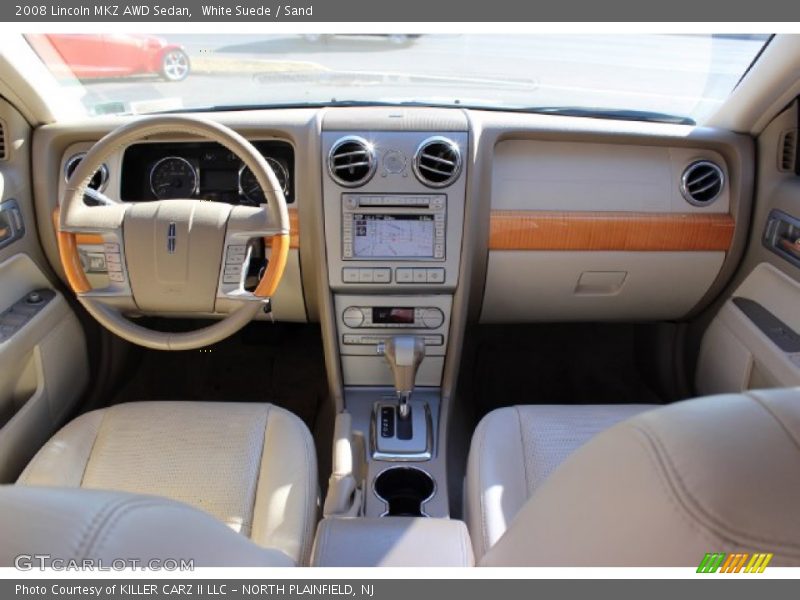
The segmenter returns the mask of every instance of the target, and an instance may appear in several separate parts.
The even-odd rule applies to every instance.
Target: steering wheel
[[[282,187],[267,161],[246,139],[226,126],[202,119],[182,116],[152,116],[142,118],[109,133],[92,147],[69,178],[61,203],[57,236],[60,258],[69,284],[86,310],[101,324],[117,335],[133,343],[154,349],[181,350],[200,348],[228,337],[250,322],[275,291],[282,277],[289,251],[289,219]],[[266,197],[266,203],[259,206],[238,206],[195,199],[177,199],[121,203],[88,187],[93,176],[105,161],[129,144],[157,136],[187,135],[219,143],[237,156],[254,174]],[[222,305],[232,309],[224,318],[209,326],[189,332],[173,333],[157,331],[134,323],[123,316],[123,310],[133,307],[144,313],[204,314],[222,312]],[[77,250],[76,235],[80,233],[98,234],[103,237],[109,280],[108,287],[92,289],[82,267]],[[263,237],[272,251],[264,274],[253,293],[244,290],[245,266],[249,261],[249,239]],[[86,193],[98,204],[91,207],[83,201]]]

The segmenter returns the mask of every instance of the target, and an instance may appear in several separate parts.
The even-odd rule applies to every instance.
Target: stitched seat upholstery
[[[20,476],[17,485],[66,487],[115,491],[158,496],[181,502],[202,510],[260,546],[278,549],[297,564],[305,564],[309,559],[315,525],[318,495],[316,458],[312,437],[302,421],[284,409],[269,404],[159,401],[122,404],[84,414],[63,427],[38,453]]]

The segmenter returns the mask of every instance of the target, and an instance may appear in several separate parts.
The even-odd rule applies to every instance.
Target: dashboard
[[[238,205],[259,205],[266,201],[254,175],[235,154],[218,144],[202,142],[159,142],[134,144],[126,149],[122,161],[120,194],[122,201],[141,201],[186,198],[204,199]],[[282,187],[287,203],[294,204],[294,152],[292,146],[286,142],[272,140],[268,141],[253,141],[254,145],[272,168]]]
[[[419,376],[425,385],[437,385],[451,340],[451,315],[469,300],[469,317],[483,323],[606,320],[660,321],[681,319],[717,295],[735,266],[747,230],[752,151],[750,138],[719,130],[676,125],[447,109],[380,107],[347,107],[324,109],[283,109],[203,115],[239,131],[267,158],[284,186],[293,228],[289,262],[269,316],[282,321],[320,321],[326,313],[335,328],[345,383],[368,386],[386,381],[385,362],[374,358],[375,341],[398,330],[426,336],[428,357]],[[260,202],[240,161],[220,146],[186,137],[157,137],[125,147],[110,157],[95,185],[122,202],[175,197],[199,198],[239,205]],[[35,161],[60,176],[57,181],[34,181],[44,232],[64,186],[65,170],[99,138],[130,119],[111,117],[77,124],[52,124],[36,130],[33,151]],[[46,250],[59,264],[55,236],[43,237]],[[259,264],[254,263],[251,276],[257,280]]]

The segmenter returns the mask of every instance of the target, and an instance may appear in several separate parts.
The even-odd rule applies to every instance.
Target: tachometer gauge
[[[198,182],[198,175],[197,171],[188,160],[177,156],[170,156],[161,159],[154,164],[150,172],[150,184],[153,195],[160,200],[182,198],[191,198],[197,190]]]
[[[239,183],[240,193],[247,203],[257,205],[265,202],[265,197],[257,180],[253,172],[244,164],[239,172]],[[276,159],[269,157],[265,157],[266,161],[274,171],[284,195],[288,195],[289,191],[289,176],[286,167]]]

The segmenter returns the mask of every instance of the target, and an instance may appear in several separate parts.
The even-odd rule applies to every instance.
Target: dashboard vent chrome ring
[[[346,136],[336,141],[328,154],[328,167],[330,176],[341,186],[350,188],[362,186],[370,180],[376,171],[377,162],[373,145],[359,136]]]
[[[441,188],[449,185],[460,175],[462,164],[461,150],[458,145],[447,137],[435,136],[425,140],[419,145],[413,160],[413,170],[418,180],[426,186],[434,188]]]
[[[686,201],[694,206],[702,207],[709,206],[718,198],[724,188],[725,178],[723,171],[716,163],[706,160],[700,160],[692,163],[683,172],[680,189],[682,195]]]
[[[99,192],[103,192],[108,184],[109,172],[107,165],[103,164],[94,175],[89,186],[94,190]],[[86,152],[80,152],[69,157],[64,164],[64,181],[68,181],[74,171],[86,155]]]

